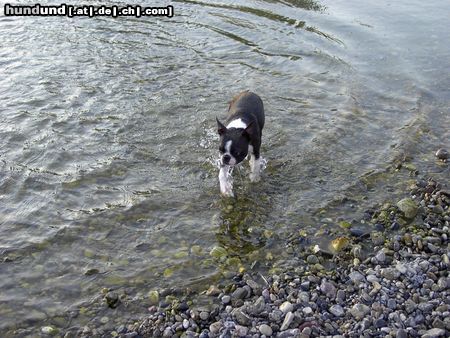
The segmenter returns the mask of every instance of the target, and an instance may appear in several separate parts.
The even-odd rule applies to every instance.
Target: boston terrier
[[[228,113],[228,117],[226,121],[226,126],[216,118],[218,126],[218,133],[220,137],[220,145],[219,150],[221,155],[219,176],[220,190],[223,195],[231,197],[234,196],[233,192],[232,181],[229,173],[231,168],[244,160],[250,154],[250,181],[257,182],[260,177],[260,150],[262,134],[262,130],[264,126],[265,119],[263,103],[260,97],[256,94],[249,91],[244,91],[233,98],[229,106]]]

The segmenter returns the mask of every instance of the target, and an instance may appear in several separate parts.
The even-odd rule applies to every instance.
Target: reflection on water
[[[36,335],[43,325],[82,327],[87,324],[108,329],[145,314],[146,294],[156,288],[177,287],[177,292],[208,287],[231,273],[245,269],[270,270],[288,256],[287,243],[298,250],[340,235],[339,220],[351,221],[375,203],[403,191],[397,183],[414,176],[415,171],[394,169],[397,160],[408,161],[420,171],[448,178],[448,166],[436,163],[433,154],[438,147],[449,146],[449,79],[441,69],[449,69],[450,51],[447,14],[436,2],[399,1],[394,4],[339,1],[284,0],[251,2],[239,1],[174,1],[174,18],[17,18],[0,16],[1,47],[0,52],[0,96],[3,103],[0,130],[0,274],[8,277],[0,279],[0,332]],[[219,196],[215,118],[224,116],[228,101],[235,93],[251,88],[264,99],[267,118],[261,154],[268,161],[259,184],[249,183],[247,163],[234,172],[236,199],[223,199]],[[103,305],[102,288],[115,289],[128,303],[112,311]],[[106,325],[99,321],[104,315],[111,319]]]

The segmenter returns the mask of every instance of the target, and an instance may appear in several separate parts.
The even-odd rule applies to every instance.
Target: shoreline
[[[335,242],[335,253],[317,247],[297,257],[297,269],[270,276],[248,273],[234,276],[226,288],[211,287],[207,295],[211,301],[210,305],[200,305],[195,296],[187,300],[165,295],[153,294],[155,304],[149,308],[151,314],[142,322],[112,332],[112,336],[125,337],[318,337],[445,337],[450,334],[450,278],[448,272],[450,265],[449,225],[450,219],[450,189],[431,179],[425,181],[419,179],[411,189],[410,194],[395,205],[385,204],[373,212],[371,222],[376,224],[376,231],[366,234],[354,232],[350,244],[344,238]],[[373,246],[370,253],[362,248],[363,243]]]

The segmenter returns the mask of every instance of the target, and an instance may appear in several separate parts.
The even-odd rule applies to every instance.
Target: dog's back
[[[264,108],[263,103],[260,97],[256,94],[252,92],[248,91],[244,91],[235,96],[231,101],[229,105],[229,115],[227,121],[230,121],[237,118],[241,117],[245,117],[246,114],[250,114],[253,115],[257,122],[260,130],[262,130],[265,122]]]

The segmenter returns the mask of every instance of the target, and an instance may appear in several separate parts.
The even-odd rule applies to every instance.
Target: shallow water
[[[449,166],[435,161],[434,152],[441,146],[450,147],[450,76],[450,36],[448,26],[450,7],[439,1],[404,1],[386,2],[288,0],[280,1],[175,1],[173,18],[122,18],[0,17],[0,273],[0,333],[49,325],[64,329],[96,322],[101,315],[111,318],[138,317],[146,313],[143,298],[150,290],[161,287],[204,288],[228,272],[241,268],[268,269],[284,254],[285,243],[302,228],[322,242],[339,233],[338,219],[350,220],[375,203],[401,194],[398,184],[414,174],[408,169],[392,170],[396,161],[405,160],[419,170],[448,180]],[[215,116],[224,117],[229,98],[244,89],[252,89],[264,99],[266,115],[262,152],[267,162],[260,184],[249,184],[247,163],[233,173],[237,200],[224,200],[219,197]],[[109,310],[102,303],[102,288],[117,289],[135,299],[136,308]],[[215,259],[208,254],[214,246],[224,247],[228,259]]]

